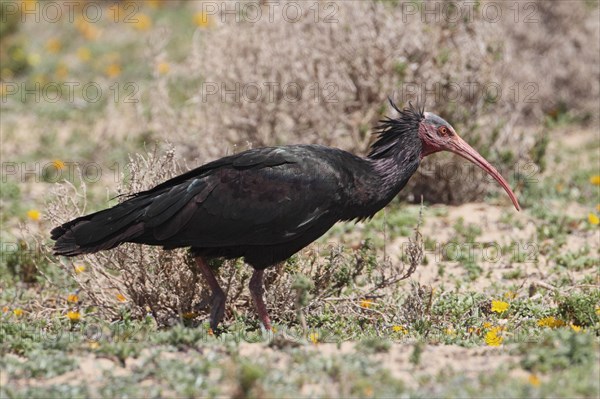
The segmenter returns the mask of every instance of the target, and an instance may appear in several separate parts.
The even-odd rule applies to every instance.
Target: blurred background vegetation
[[[377,120],[390,113],[385,100],[389,95],[401,104],[417,100],[452,123],[463,136],[511,178],[518,162],[531,162],[543,167],[548,127],[566,121],[597,126],[597,100],[599,95],[598,46],[598,8],[596,2],[576,1],[511,3],[491,2],[462,3],[432,2],[428,7],[439,10],[435,17],[422,12],[423,2],[367,1],[307,4],[300,19],[281,3],[272,9],[263,4],[261,18],[256,18],[256,2],[228,2],[231,13],[218,2],[155,1],[139,2],[119,1],[54,3],[52,7],[33,1],[3,1],[1,22],[0,71],[3,117],[3,155],[30,161],[51,160],[99,162],[105,167],[126,163],[128,153],[139,151],[142,145],[168,139],[183,158],[195,164],[250,146],[302,143],[323,143],[365,155]],[[488,190],[476,179],[466,179],[455,185],[456,174],[439,173],[455,165],[453,156],[443,155],[425,161],[420,174],[402,194],[417,201],[422,194],[428,202],[458,203],[479,198]],[[29,139],[14,140],[26,125]],[[54,18],[61,3],[61,18]]]

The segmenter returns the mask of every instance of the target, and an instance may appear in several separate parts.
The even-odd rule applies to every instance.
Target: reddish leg
[[[256,307],[256,309],[265,329],[270,332],[272,329],[271,323],[263,297],[264,292],[263,281],[263,270],[254,270],[253,274],[250,281],[249,286],[250,292]]]
[[[222,289],[221,289],[212,269],[208,266],[202,257],[198,256],[195,259],[197,265],[210,288],[212,293],[211,298],[210,326],[212,330],[216,332],[218,325],[223,318],[225,310],[225,306],[226,296]]]

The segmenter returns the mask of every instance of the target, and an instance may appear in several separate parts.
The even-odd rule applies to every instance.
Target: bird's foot
[[[272,334],[276,331],[275,330],[272,325],[269,317],[266,313],[266,309],[265,308],[265,313],[264,315],[260,314],[261,322],[261,328],[268,334]]]
[[[210,322],[210,326],[213,332],[216,333],[218,325],[223,319],[225,311],[225,307],[226,295],[220,286],[215,276],[213,271],[204,260],[201,256],[196,256],[196,264],[203,275],[212,292],[211,300]]]
[[[260,318],[262,325],[267,332],[273,332],[273,330],[267,308],[263,298],[264,289],[263,286],[263,270],[255,270],[251,278],[249,286],[251,295],[255,304],[257,312]]]

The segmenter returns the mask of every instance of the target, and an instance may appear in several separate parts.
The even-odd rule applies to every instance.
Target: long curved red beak
[[[468,160],[481,168],[494,178],[504,189],[507,193],[515,207],[517,211],[520,211],[520,206],[516,197],[516,196],[511,189],[508,183],[492,165],[482,157],[479,153],[463,140],[459,137],[456,134],[451,142],[452,144],[446,149]]]

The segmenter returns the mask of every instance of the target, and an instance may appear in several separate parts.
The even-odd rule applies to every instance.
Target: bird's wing
[[[304,149],[280,147],[254,150],[221,159],[217,164],[208,164],[198,169],[200,173],[183,181],[175,179],[172,185],[152,193],[153,199],[141,218],[147,236],[150,232],[154,241],[173,246],[193,245],[206,247],[272,244],[289,241],[326,219],[335,219],[336,205],[340,199],[339,179],[335,170],[323,155]]]
[[[342,206],[349,195],[341,174],[347,174],[339,150],[315,146],[289,146],[255,149],[217,160],[169,180],[149,190],[135,194],[114,207],[75,219],[53,229],[50,236],[56,240],[55,249],[57,254],[71,256],[113,248],[123,242],[133,242],[164,246],[168,248],[189,246],[196,247],[217,247],[243,245],[269,245],[318,236],[339,219]]]
[[[131,197],[147,196],[151,194],[159,193],[167,189],[207,175],[211,172],[221,168],[233,166],[238,168],[251,167],[265,167],[297,162],[298,160],[293,151],[285,150],[286,147],[264,147],[249,150],[221,158],[203,165],[165,181],[148,190],[132,194]]]

